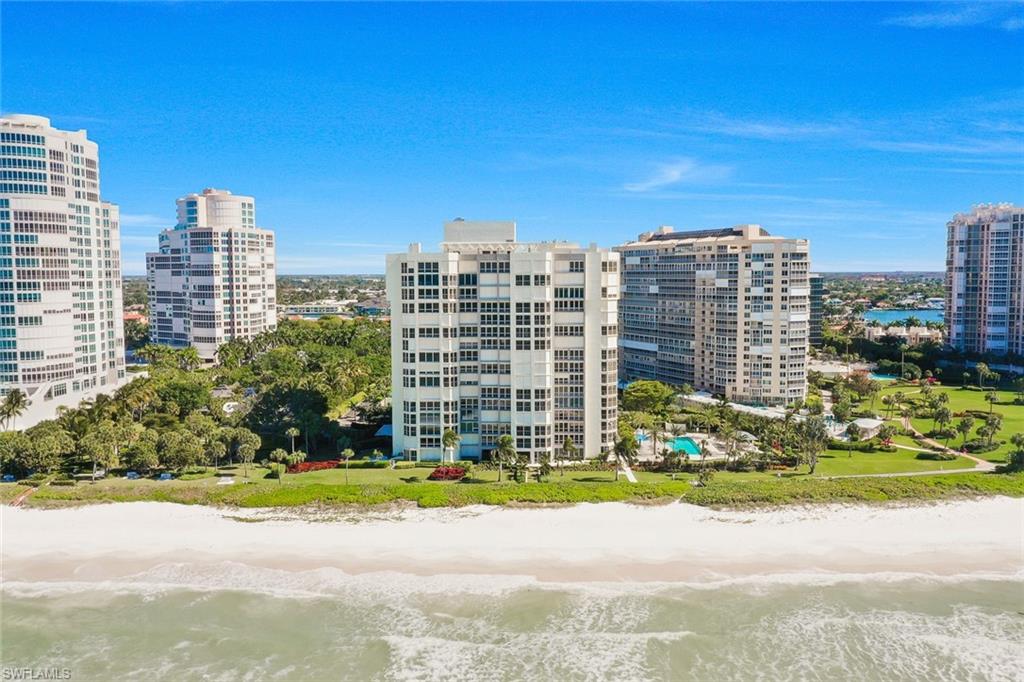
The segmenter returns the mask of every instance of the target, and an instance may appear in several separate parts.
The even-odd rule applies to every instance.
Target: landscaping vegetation
[[[540,483],[448,482],[425,482],[425,476],[406,476],[411,482],[390,479],[391,470],[358,470],[360,482],[381,476],[381,481],[344,484],[319,482],[314,478],[325,471],[286,477],[284,485],[269,481],[222,486],[201,481],[181,482],[128,481],[122,480],[70,487],[44,487],[28,498],[27,504],[41,507],[100,502],[153,501],[246,507],[276,507],[308,505],[373,505],[408,501],[423,507],[522,504],[561,504],[613,501],[643,503],[679,501],[706,506],[746,506],[835,502],[865,502],[913,499],[927,500],[980,495],[1024,496],[1024,474],[969,474],[890,478],[864,478],[836,479],[801,477],[774,480],[769,477],[717,479],[705,486],[695,486],[691,475],[672,480],[663,474],[653,474],[634,484],[609,480],[585,481],[579,475]],[[6,500],[26,487],[11,485],[0,487]]]

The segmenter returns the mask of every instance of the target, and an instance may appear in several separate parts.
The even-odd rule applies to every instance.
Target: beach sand
[[[712,581],[750,576],[809,574],[924,573],[938,576],[971,573],[1013,575],[1024,569],[1024,500],[999,497],[915,505],[828,505],[725,512],[684,504],[649,507],[612,503],[556,508],[395,509],[387,511],[289,510],[236,510],[157,503],[128,503],[45,510],[4,507],[0,513],[4,581],[112,580],[170,562],[208,563],[231,562],[296,572],[331,567],[352,574],[386,571],[419,575],[460,574],[470,575],[513,574],[551,582],[610,581]]]

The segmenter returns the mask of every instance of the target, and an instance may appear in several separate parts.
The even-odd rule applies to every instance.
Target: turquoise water
[[[672,448],[674,452],[683,452],[690,456],[700,456],[700,448],[696,442],[692,438],[686,437],[676,437],[672,443]]]
[[[545,583],[521,576],[419,576],[402,573],[348,575],[335,569],[289,572],[227,563],[202,570],[174,564],[115,583],[5,583],[1,616],[4,668],[70,667],[73,681],[235,680],[393,680],[484,681],[809,680],[887,682],[983,680],[997,682],[1017,680],[1024,665],[1024,616],[1019,581],[879,574],[852,579],[756,578],[708,583]]]
[[[882,374],[875,373],[871,373],[870,378],[875,380],[882,381],[893,381],[899,379],[896,375]]]
[[[645,434],[638,433],[637,435],[636,433],[636,440],[639,442],[644,442],[648,440],[649,440],[649,436]]]
[[[900,323],[910,317],[915,317],[923,322],[944,322],[944,313],[942,310],[928,309],[915,309],[913,310],[873,310],[864,312],[864,319],[869,322],[876,321],[886,324]]]

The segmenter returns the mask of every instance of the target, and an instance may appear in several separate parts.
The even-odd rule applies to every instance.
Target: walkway
[[[638,482],[628,463],[624,461],[621,461],[621,467],[624,474],[627,480],[631,483],[636,483]]]
[[[914,434],[918,439],[939,451],[951,453],[970,459],[976,463],[976,467],[963,471],[983,471],[990,472],[996,469],[994,464],[985,460],[970,454],[958,452],[949,448],[934,440],[926,437],[914,427],[908,418],[903,418],[904,428]]]
[[[20,495],[11,501],[10,506],[15,507],[21,506],[24,501],[33,493],[39,488],[31,487]]]

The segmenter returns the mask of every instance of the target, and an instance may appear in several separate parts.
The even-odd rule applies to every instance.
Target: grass
[[[781,479],[716,477],[707,488],[695,488],[685,475],[679,480],[648,480],[640,483],[559,481],[523,484],[509,483],[494,484],[416,483],[339,485],[304,481],[289,485],[266,480],[247,485],[215,486],[202,481],[157,483],[150,481],[125,481],[115,485],[95,484],[65,488],[45,487],[27,500],[30,506],[55,506],[96,502],[153,501],[245,507],[287,507],[307,505],[372,505],[406,501],[422,507],[455,507],[473,504],[499,505],[518,504],[562,504],[615,501],[641,503],[681,501],[704,506],[751,506],[838,502],[861,502],[895,500],[928,500],[981,495],[1007,495],[1024,498],[1024,474],[964,474],[893,478],[832,479],[802,476]]]
[[[1015,392],[1002,390],[997,392],[999,400],[992,409],[1003,416],[1002,428],[995,438],[1006,442],[998,450],[977,455],[989,461],[999,463],[1005,462],[1013,447],[1009,442],[1010,435],[1024,431],[1024,405],[1014,405]],[[984,398],[989,391],[982,391],[976,388],[963,388],[956,386],[936,386],[932,389],[938,393],[948,393],[949,399],[948,408],[956,415],[971,410],[988,413],[991,405]],[[920,387],[906,384],[898,386],[888,386],[882,390],[875,402],[875,410],[882,414],[884,407],[880,401],[882,395],[890,395],[900,390],[909,399],[920,398]],[[934,428],[934,422],[927,418],[912,418],[911,423],[919,431],[926,434]],[[961,436],[949,440],[949,446],[956,449],[962,441]],[[983,425],[983,420],[976,419],[975,429],[968,439],[977,437],[976,430]],[[959,421],[959,417],[955,416],[952,425]]]

